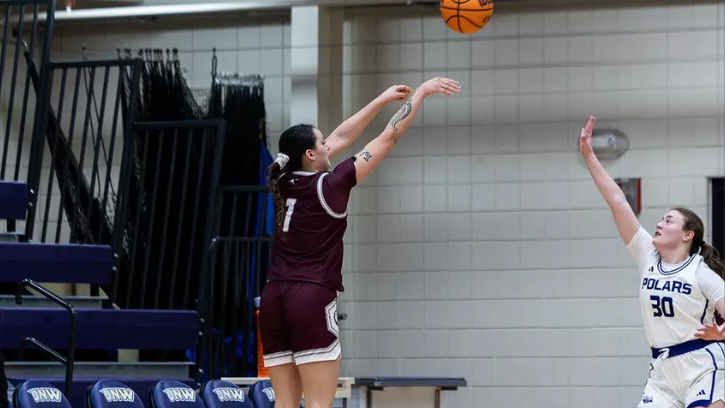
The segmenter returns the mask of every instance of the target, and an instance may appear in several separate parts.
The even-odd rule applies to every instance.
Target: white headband
[[[275,159],[275,163],[278,163],[280,167],[281,168],[282,168],[286,165],[289,160],[289,156],[283,153],[278,153]]]

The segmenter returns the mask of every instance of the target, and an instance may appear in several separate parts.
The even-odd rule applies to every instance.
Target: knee
[[[305,408],[332,408],[332,402],[329,403],[316,401],[305,401]]]
[[[291,401],[277,400],[275,403],[274,408],[299,408],[301,407],[300,403],[295,404]]]

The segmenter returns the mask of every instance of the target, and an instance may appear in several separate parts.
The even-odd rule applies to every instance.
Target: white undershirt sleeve
[[[697,272],[697,276],[699,288],[708,300],[714,304],[725,296],[725,283],[719,275],[711,269],[705,265],[701,265]]]
[[[640,225],[638,230],[630,242],[626,246],[632,257],[637,261],[638,267],[641,273],[648,263],[651,257],[656,256],[657,252],[652,242],[652,236]]]

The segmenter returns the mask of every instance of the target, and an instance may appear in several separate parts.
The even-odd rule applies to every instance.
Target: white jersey
[[[715,322],[715,303],[725,295],[725,289],[723,279],[708,267],[700,255],[694,254],[681,263],[673,265],[664,263],[652,242],[652,236],[641,226],[627,247],[631,254],[637,261],[641,274],[639,300],[646,336],[651,347],[659,348],[666,347],[696,339],[695,332],[705,324]]]

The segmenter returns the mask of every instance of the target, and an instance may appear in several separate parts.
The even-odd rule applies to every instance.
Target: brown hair
[[[302,165],[302,158],[306,150],[314,148],[316,143],[316,137],[314,133],[314,126],[310,125],[300,124],[289,128],[281,134],[279,142],[279,152],[288,156],[289,160],[285,166],[285,171],[289,172],[301,170]],[[285,216],[285,201],[280,192],[277,184],[282,172],[282,167],[276,161],[269,166],[269,185],[274,198],[274,202],[276,218],[276,233],[284,239],[282,230]]]
[[[683,229],[686,231],[692,231],[694,235],[690,248],[689,254],[692,255],[699,251],[705,262],[709,267],[725,280],[725,266],[722,261],[718,252],[714,247],[704,241],[704,224],[698,215],[689,209],[682,207],[676,207],[671,209],[680,213],[684,219],[684,224]]]

